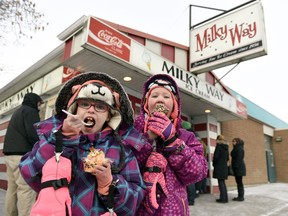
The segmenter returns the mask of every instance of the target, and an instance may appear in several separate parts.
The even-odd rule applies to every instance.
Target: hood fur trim
[[[62,87],[59,92],[55,104],[55,110],[57,114],[61,113],[63,109],[68,110],[68,103],[75,93],[75,88],[73,91],[73,87],[78,85],[82,85],[87,82],[92,80],[96,80],[100,81],[104,83],[108,86],[111,92],[115,92],[114,96],[115,100],[117,106],[112,110],[119,112],[119,115],[114,112],[116,118],[126,119],[122,123],[128,124],[129,126],[133,125],[134,115],[130,100],[129,100],[128,96],[119,81],[105,73],[99,72],[94,72],[90,71],[92,72],[88,72],[80,74],[67,81]],[[113,127],[114,128],[115,124]]]

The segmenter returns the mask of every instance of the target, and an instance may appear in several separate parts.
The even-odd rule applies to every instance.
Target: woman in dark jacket
[[[232,141],[233,145],[233,148],[231,152],[232,162],[232,168],[234,173],[236,184],[237,182],[238,197],[233,198],[234,201],[244,201],[244,193],[243,176],[246,176],[246,168],[244,160],[244,142],[242,139],[238,138],[234,138]]]
[[[213,163],[214,168],[213,173],[213,178],[215,178],[218,180],[218,184],[220,193],[220,198],[216,200],[216,202],[223,203],[227,203],[228,201],[228,197],[227,188],[225,182],[225,181],[228,177],[228,167],[227,163],[229,160],[229,156],[228,145],[227,145],[223,135],[218,135],[216,141],[216,147],[214,152]]]

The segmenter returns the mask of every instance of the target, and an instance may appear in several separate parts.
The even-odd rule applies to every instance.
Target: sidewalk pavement
[[[241,216],[288,216],[288,183],[270,183],[266,184],[254,186],[245,186],[245,201],[241,202],[237,201],[232,201],[233,197],[237,197],[237,190],[228,190],[229,202],[224,204],[222,203],[217,203],[215,200],[219,198],[219,194],[200,194],[195,200],[194,206],[190,206],[190,215],[193,216],[220,216],[230,216],[234,215]]]
[[[228,191],[229,202],[224,204],[220,203],[216,203],[215,200],[220,196],[217,194],[200,194],[195,200],[194,206],[190,206],[190,216],[233,216],[235,215],[240,216],[288,216],[288,183],[269,183],[271,184],[266,184],[254,186],[245,186],[245,201],[241,202],[235,201],[231,201],[233,197],[237,196],[237,190],[233,189]],[[5,197],[6,191],[0,189],[0,216],[4,216],[3,210],[4,208]]]

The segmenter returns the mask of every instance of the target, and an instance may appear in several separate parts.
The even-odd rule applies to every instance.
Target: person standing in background
[[[213,161],[214,170],[213,171],[213,178],[217,178],[219,187],[220,194],[220,198],[215,200],[217,201],[215,202],[222,203],[227,203],[228,201],[228,196],[227,189],[225,181],[228,177],[228,167],[227,163],[229,160],[229,155],[228,146],[225,139],[223,135],[218,135],[216,141],[216,147],[214,152]]]
[[[5,161],[7,169],[7,179],[8,185],[5,202],[5,216],[28,216],[31,208],[34,203],[36,198],[36,194],[32,188],[26,183],[21,174],[18,166],[23,155],[32,150],[33,145],[39,140],[33,124],[40,121],[39,110],[40,112],[40,106],[44,103],[40,96],[34,93],[27,93],[24,97],[21,107],[14,112],[10,120],[5,137],[3,151],[5,157]]]
[[[232,140],[233,148],[230,154],[231,154],[232,162],[231,161],[233,172],[234,172],[235,180],[237,184],[238,197],[233,198],[232,200],[235,201],[244,201],[244,193],[243,176],[246,176],[246,168],[244,160],[244,142],[242,139],[238,138],[235,138]]]

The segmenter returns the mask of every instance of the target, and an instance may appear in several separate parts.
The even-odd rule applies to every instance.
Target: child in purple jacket
[[[150,142],[141,149],[140,154],[136,152],[136,155],[141,168],[148,192],[141,205],[137,215],[189,215],[189,208],[187,199],[186,186],[192,183],[195,183],[206,177],[208,169],[206,160],[203,153],[203,146],[196,137],[194,133],[181,128],[180,99],[179,89],[175,81],[168,75],[162,74],[158,74],[149,78],[144,85],[144,88],[140,114],[136,119],[134,124],[136,129],[143,133]],[[190,108],[193,109],[192,103]]]
[[[139,150],[131,148],[141,148],[143,140],[141,133],[134,129],[133,124],[133,111],[128,97],[123,88],[118,81],[104,73],[88,72],[79,75],[71,79],[63,86],[58,95],[55,105],[56,115],[36,125],[35,124],[40,141],[35,144],[32,151],[23,156],[20,165],[20,169],[24,178],[33,189],[38,192],[41,190],[41,173],[43,165],[51,158],[54,157],[55,145],[57,139],[57,135],[61,131],[63,151],[62,156],[71,160],[72,164],[72,174],[69,189],[72,202],[71,207],[73,216],[91,215],[95,216],[114,213],[118,216],[123,216],[134,215],[144,197],[145,187],[138,165],[137,160],[133,152]],[[83,161],[92,149],[102,150],[109,161],[102,164],[97,164],[91,172],[85,172]]]

